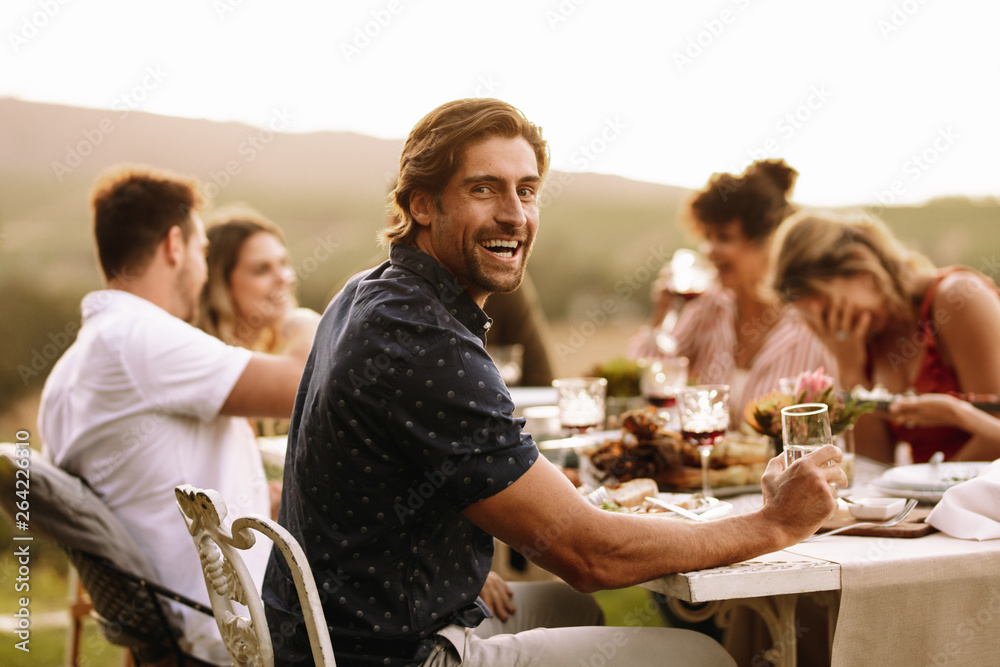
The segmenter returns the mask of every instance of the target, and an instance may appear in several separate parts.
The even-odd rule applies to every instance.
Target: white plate
[[[874,481],[878,484],[887,488],[924,492],[935,492],[940,493],[951,487],[980,475],[990,462],[943,462],[938,464],[927,463],[895,467],[885,471],[879,479]]]
[[[728,502],[722,501],[714,497],[708,497],[706,503],[694,509],[689,509],[690,512],[699,515],[704,515],[708,518],[715,518],[726,514],[733,509],[733,505]],[[685,502],[689,500],[695,494],[689,493],[677,493],[659,492],[656,497],[665,502],[672,504],[677,505],[686,509]],[[663,514],[679,516],[668,510],[664,509]]]
[[[880,480],[875,480],[870,483],[871,487],[885,494],[890,497],[898,497],[915,499],[923,503],[938,503],[942,498],[945,491],[923,491],[908,489],[903,489],[880,485]]]

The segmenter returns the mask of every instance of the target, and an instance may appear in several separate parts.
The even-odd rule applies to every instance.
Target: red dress
[[[918,394],[959,392],[963,391],[954,370],[945,365],[941,357],[941,351],[935,334],[936,326],[931,312],[934,296],[942,279],[956,271],[972,271],[964,267],[942,268],[927,292],[921,305],[920,326],[925,352],[924,358],[918,371],[912,387]],[[889,422],[889,427],[896,441],[907,442],[911,444],[914,463],[927,462],[935,452],[942,451],[950,460],[971,437],[968,432],[954,427],[923,427],[909,428]],[[990,282],[992,289],[997,287]]]

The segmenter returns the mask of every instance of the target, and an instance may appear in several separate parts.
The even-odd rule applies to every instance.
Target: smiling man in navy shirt
[[[382,233],[391,253],[387,263],[352,278],[324,314],[304,375],[292,421],[279,520],[303,544],[319,588],[339,665],[577,665],[612,659],[635,664],[726,665],[732,659],[709,638],[689,631],[653,628],[572,627],[600,621],[591,599],[557,583],[543,595],[528,593],[527,584],[511,589],[489,575],[495,535],[581,591],[627,586],[665,574],[738,561],[787,546],[810,534],[836,507],[829,484],[843,474],[838,467],[822,467],[840,451],[827,447],[783,471],[779,458],[772,462],[764,479],[765,509],[751,515],[702,524],[604,512],[589,505],[563,475],[542,456],[514,413],[510,396],[484,346],[491,322],[482,309],[489,294],[512,291],[519,285],[539,226],[538,197],[548,165],[548,149],[539,129],[514,108],[499,100],[474,99],[445,103],[416,124],[404,147],[393,202],[399,222]],[[272,555],[263,593],[279,664],[311,664],[308,642],[289,571]],[[503,621],[487,619],[489,606]]]

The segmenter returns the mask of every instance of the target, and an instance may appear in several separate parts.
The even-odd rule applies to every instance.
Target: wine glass
[[[705,256],[695,250],[680,248],[675,251],[669,263],[661,271],[659,280],[663,288],[672,295],[670,306],[660,327],[656,340],[657,347],[668,353],[676,349],[676,343],[670,335],[677,322],[681,309],[686,302],[698,296],[708,289],[716,278],[717,273],[714,267]]]
[[[681,425],[682,435],[687,442],[698,448],[700,456],[702,472],[702,492],[705,497],[711,497],[711,488],[708,475],[710,454],[714,446],[724,435],[729,426],[729,395],[730,387],[726,385],[698,385],[684,388],[681,393]]]
[[[577,377],[575,378],[560,378],[553,380],[552,384],[557,390],[560,421],[563,430],[573,434],[581,434],[596,430],[604,424],[605,416],[605,400],[607,381],[604,377]]]
[[[786,461],[786,465],[790,466],[794,461],[825,445],[833,442],[829,417],[828,405],[821,403],[804,403],[781,408],[782,438]]]
[[[643,361],[640,379],[640,391],[645,400],[657,409],[659,414],[667,420],[668,429],[675,419],[677,398],[681,389],[687,385],[689,360],[685,357],[669,357],[661,359],[648,359]]]

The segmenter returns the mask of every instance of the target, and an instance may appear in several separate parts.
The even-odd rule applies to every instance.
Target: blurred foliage
[[[607,395],[611,397],[628,397],[640,395],[640,380],[641,370],[636,360],[620,357],[614,357],[594,368],[592,376],[605,378],[607,382]]]
[[[25,280],[6,279],[0,281],[0,342],[5,352],[0,357],[0,405],[6,406],[19,397],[33,391],[40,391],[52,366],[62,353],[75,339],[80,323],[79,299],[82,295],[73,286],[56,292]]]
[[[581,341],[609,322],[635,322],[648,317],[651,308],[649,290],[657,270],[678,247],[696,247],[697,243],[677,222],[686,191],[595,175],[561,175],[563,188],[545,200],[530,269],[544,311],[551,321],[566,323]],[[86,292],[101,287],[90,236],[86,196],[90,181],[69,179],[55,190],[47,178],[5,177],[0,200],[0,339],[5,352],[0,361],[0,409],[18,396],[40,389],[55,357],[72,341],[79,324],[79,301]],[[233,184],[219,205],[243,200],[283,226],[297,277],[300,303],[321,312],[350,275],[383,261],[388,253],[376,245],[375,235],[385,222],[382,198],[338,189],[281,188]],[[882,217],[905,244],[924,253],[938,265],[965,263],[995,278],[1000,274],[1000,237],[996,233],[1000,204],[996,199],[973,200],[954,196],[918,207],[868,208],[869,212]]]

